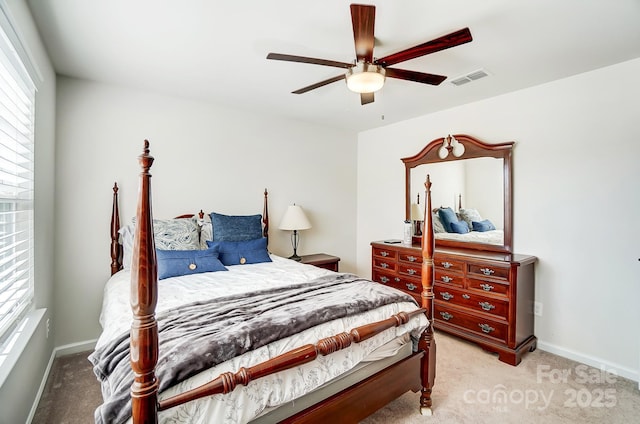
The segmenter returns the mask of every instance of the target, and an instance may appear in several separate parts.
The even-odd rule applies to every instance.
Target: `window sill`
[[[46,313],[46,308],[30,311],[26,316],[23,321],[19,326],[17,331],[19,332],[15,341],[3,351],[0,351],[0,388],[2,386],[21,356],[31,338],[35,332]]]

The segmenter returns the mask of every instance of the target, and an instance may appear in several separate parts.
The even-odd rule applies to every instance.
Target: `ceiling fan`
[[[445,80],[446,76],[432,74],[394,68],[389,66],[463,44],[473,40],[469,29],[465,28],[399,52],[377,59],[373,57],[374,39],[375,6],[370,5],[350,4],[356,54],[356,59],[354,63],[350,63],[278,53],[268,53],[267,59],[323,65],[347,69],[346,73],[316,83],[291,92],[295,94],[301,94],[337,81],[345,79],[349,89],[360,94],[362,105],[374,102],[374,92],[383,87],[386,77],[412,81],[425,84],[438,85]]]

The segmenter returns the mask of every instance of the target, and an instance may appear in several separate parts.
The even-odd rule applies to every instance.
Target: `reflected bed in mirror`
[[[411,219],[412,201],[424,195],[422,187],[428,173],[432,182],[432,201],[436,247],[455,247],[502,252],[512,252],[511,154],[513,143],[488,144],[467,135],[454,135],[434,140],[415,156],[402,159],[406,169],[406,219]]]

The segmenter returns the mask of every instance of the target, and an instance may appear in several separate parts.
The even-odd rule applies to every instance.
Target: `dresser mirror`
[[[424,182],[428,173],[432,183],[432,209],[447,207],[458,214],[458,219],[467,218],[470,232],[463,234],[436,229],[435,238],[436,247],[451,247],[510,253],[512,249],[512,152],[513,142],[494,144],[488,144],[467,135],[459,134],[436,139],[431,142],[416,155],[402,159],[405,165],[405,219],[414,221],[422,219],[415,211],[424,210]],[[473,217],[474,224],[469,218],[469,214]],[[463,216],[459,213],[462,208]]]

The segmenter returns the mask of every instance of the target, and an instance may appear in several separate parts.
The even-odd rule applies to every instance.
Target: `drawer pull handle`
[[[488,302],[479,302],[479,304],[483,310],[488,311],[490,311],[496,307]]]
[[[448,262],[442,262],[442,266],[446,269],[448,269],[452,267],[452,264]]]
[[[412,291],[416,289],[417,287],[416,285],[411,283],[407,283],[406,286],[408,290]]]
[[[441,277],[441,280],[446,283],[453,281],[453,278],[445,275]]]
[[[487,334],[491,333],[493,331],[496,329],[487,324],[478,324],[482,331]]]
[[[380,254],[382,257],[386,257],[390,254],[389,253],[385,251],[381,251],[383,252],[380,252]]]
[[[468,294],[464,294],[461,296],[465,299],[470,299],[470,296]]]
[[[481,268],[480,270],[484,275],[489,276],[494,273],[495,273],[495,271],[489,268]]]
[[[447,292],[442,292],[441,295],[443,299],[448,301],[454,297],[455,296]]]
[[[408,256],[407,258],[410,262],[414,262],[417,261],[417,258],[413,256]]]
[[[417,273],[418,272],[414,269],[409,269],[407,270],[408,274],[413,275]]]
[[[399,282],[402,280],[398,277],[394,277],[395,282]]]
[[[383,262],[383,263],[380,264],[381,267],[386,269],[387,268],[390,266],[388,264]]]
[[[381,282],[383,283],[387,283],[389,280],[389,278],[385,276],[381,276],[380,279]]]
[[[444,320],[448,321],[449,320],[453,318],[453,315],[447,312],[440,312],[440,314]]]
[[[480,286],[484,291],[490,291],[494,289],[494,286],[493,286],[489,284],[481,283]]]

